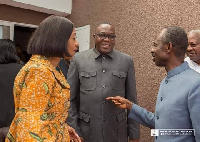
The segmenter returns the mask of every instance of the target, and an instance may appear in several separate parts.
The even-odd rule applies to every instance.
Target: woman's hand
[[[81,140],[77,133],[75,131],[72,127],[68,126],[68,130],[70,138],[70,142],[81,142]]]
[[[109,97],[105,99],[110,100],[119,108],[124,109],[131,109],[133,105],[133,103],[127,99],[124,98],[119,96],[115,96],[117,97]]]

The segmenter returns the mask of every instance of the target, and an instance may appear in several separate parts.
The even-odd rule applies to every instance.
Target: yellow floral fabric
[[[20,71],[15,79],[14,88],[15,111],[16,113],[14,118],[11,124],[8,135],[7,134],[6,142],[69,142],[70,140],[66,122],[65,121],[68,115],[69,103],[69,99],[70,95],[69,86],[63,75],[58,72],[51,64],[46,57],[38,55],[33,55],[30,60]]]

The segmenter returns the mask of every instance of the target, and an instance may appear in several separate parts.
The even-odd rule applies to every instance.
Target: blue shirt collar
[[[177,67],[171,70],[167,73],[167,78],[173,77],[174,76],[184,71],[189,68],[189,66],[187,62],[184,62],[184,63]]]

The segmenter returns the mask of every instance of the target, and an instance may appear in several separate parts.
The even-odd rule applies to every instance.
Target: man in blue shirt
[[[200,122],[199,124],[200,116],[199,110],[200,106],[200,74],[190,68],[187,62],[184,62],[184,58],[186,50],[188,45],[188,41],[187,36],[185,32],[182,28],[174,26],[170,26],[163,29],[158,35],[155,40],[154,45],[151,51],[155,65],[158,66],[165,67],[167,72],[167,76],[162,80],[159,90],[156,104],[155,113],[150,112],[143,108],[133,103],[128,100],[118,96],[116,97],[108,97],[107,100],[111,100],[117,107],[130,109],[129,119],[130,117],[137,122],[147,127],[154,129],[195,129],[195,135],[167,135],[163,136],[163,135],[156,137],[154,141],[159,142],[200,142]]]

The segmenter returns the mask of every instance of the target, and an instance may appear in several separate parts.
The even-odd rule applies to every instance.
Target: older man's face
[[[188,43],[189,45],[187,49],[187,56],[193,61],[200,65],[200,35],[198,34],[189,34],[188,37]]]

